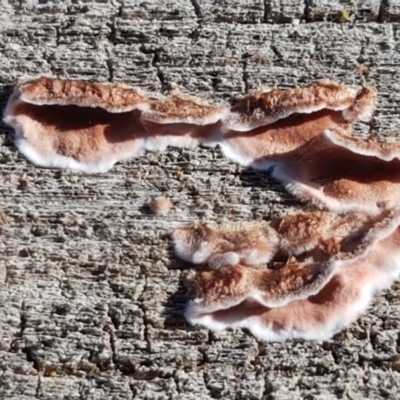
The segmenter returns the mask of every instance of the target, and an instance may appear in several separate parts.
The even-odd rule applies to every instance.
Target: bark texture
[[[220,334],[187,325],[181,316],[187,295],[181,282],[188,266],[173,257],[168,232],[175,226],[199,219],[222,221],[250,221],[275,216],[300,205],[266,174],[246,170],[223,158],[218,149],[170,150],[119,163],[110,173],[90,176],[69,171],[46,170],[34,167],[14,150],[11,131],[1,124],[0,162],[1,166],[0,259],[0,398],[11,399],[344,399],[400,398],[400,285],[378,295],[371,309],[346,331],[325,342],[260,343],[241,329]],[[160,93],[176,88],[183,92],[209,99],[226,98],[265,86],[291,87],[328,77],[353,86],[366,81],[378,88],[380,101],[372,123],[357,126],[360,135],[375,131],[384,138],[399,135],[400,65],[400,4],[399,0],[308,0],[302,1],[280,0],[126,0],[2,0],[0,15],[0,109],[4,106],[13,84],[19,79],[47,75],[59,78],[87,79],[100,82],[122,82]],[[146,204],[159,195],[170,198],[175,206],[167,216],[153,216]]]

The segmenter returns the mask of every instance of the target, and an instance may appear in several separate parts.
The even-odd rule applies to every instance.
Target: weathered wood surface
[[[359,399],[400,398],[400,285],[380,294],[369,311],[345,332],[326,342],[295,342],[263,344],[241,330],[219,334],[188,326],[180,315],[187,297],[181,282],[186,266],[172,256],[168,231],[180,223],[197,219],[246,221],[276,215],[299,204],[266,175],[246,170],[222,158],[218,149],[171,150],[120,163],[110,173],[94,176],[36,168],[15,152],[10,131],[2,124],[0,161],[2,170],[0,228],[2,257],[0,263],[0,398],[9,399],[326,399]],[[381,99],[372,125],[359,125],[361,134],[375,129],[382,136],[396,135],[399,124],[400,74],[400,1],[396,0],[334,1],[154,0],[97,0],[2,0],[0,15],[0,101],[3,108],[11,87],[18,79],[46,74],[54,77],[123,82],[157,92],[175,88],[207,98],[225,98],[264,86],[290,87],[320,78],[330,78],[358,86],[364,79],[377,87]],[[160,194],[172,198],[176,208],[164,218],[150,215],[145,203]]]

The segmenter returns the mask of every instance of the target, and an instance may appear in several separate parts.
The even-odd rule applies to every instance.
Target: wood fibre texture
[[[12,144],[11,130],[1,124],[0,162],[2,170],[0,227],[2,256],[0,267],[0,398],[13,399],[347,399],[400,398],[400,331],[400,284],[378,295],[370,310],[348,329],[326,342],[260,343],[241,329],[218,334],[188,326],[181,315],[187,299],[182,281],[188,265],[174,258],[169,233],[175,226],[200,219],[222,222],[262,220],[302,206],[265,173],[249,171],[223,158],[218,149],[170,150],[119,163],[107,174],[93,175],[36,168],[17,153]],[[325,77],[358,87],[365,80],[378,89],[379,103],[371,124],[357,124],[357,134],[364,135],[376,131],[381,138],[398,136],[400,88],[400,3],[396,1],[250,1],[179,0],[161,1],[91,1],[3,0],[0,18],[0,105],[3,109],[13,84],[19,79],[36,77],[44,74],[61,79],[85,79],[100,82],[123,82],[146,90],[165,93],[174,88],[212,101],[246,93],[261,87],[293,87]],[[152,215],[147,203],[160,195],[171,199],[174,206],[166,216]]]

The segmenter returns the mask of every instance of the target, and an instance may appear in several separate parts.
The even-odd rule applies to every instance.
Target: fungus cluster
[[[391,284],[400,270],[400,143],[382,143],[374,137],[364,139],[355,137],[352,132],[353,122],[370,119],[376,100],[376,91],[367,85],[358,91],[326,79],[302,88],[261,91],[225,103],[215,104],[174,93],[168,97],[155,97],[143,91],[116,84],[97,84],[79,81],[62,81],[44,77],[17,85],[4,112],[4,121],[15,129],[15,146],[37,166],[75,169],[90,173],[107,171],[117,162],[130,157],[138,157],[146,151],[163,150],[169,146],[193,147],[199,144],[219,145],[224,155],[237,163],[261,170],[267,170],[300,200],[315,206],[316,210],[288,215],[268,222],[223,226],[207,223],[199,223],[178,228],[172,236],[177,256],[199,266],[187,277],[193,298],[188,304],[185,316],[189,322],[217,330],[232,327],[246,327],[261,340],[283,340],[293,338],[326,339],[352,322],[368,305],[375,292]],[[152,206],[160,216],[173,206],[168,199],[158,199]]]

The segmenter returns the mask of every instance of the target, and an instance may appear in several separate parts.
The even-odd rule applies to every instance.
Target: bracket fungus
[[[400,209],[385,210],[375,217],[355,213],[341,216],[327,212],[326,219],[315,213],[308,213],[272,221],[271,228],[275,227],[280,244],[275,251],[287,251],[287,225],[293,231],[301,231],[305,223],[313,227],[301,237],[292,237],[292,257],[285,263],[276,263],[271,252],[271,259],[267,265],[253,267],[241,262],[235,265],[228,265],[215,269],[200,268],[189,275],[188,282],[194,298],[187,305],[185,316],[191,324],[199,324],[213,330],[239,327],[246,328],[260,340],[275,341],[298,338],[320,340],[326,339],[350,324],[366,309],[375,291],[388,287],[400,273]],[[186,227],[185,241],[191,246],[190,228]],[[257,251],[258,243],[248,244],[248,252]],[[226,236],[226,228],[222,228],[219,235]],[[237,239],[244,231],[236,231]],[[191,228],[192,235],[196,235],[196,228]],[[265,241],[272,235],[267,231]],[[197,247],[189,247],[193,254]],[[207,235],[202,240],[207,241]]]
[[[225,156],[242,165],[270,172],[295,196],[324,210],[288,215],[267,223],[238,224],[223,227],[210,223],[200,223],[176,229],[172,235],[176,254],[183,259],[199,266],[187,279],[195,298],[189,302],[185,315],[189,322],[217,330],[232,327],[246,327],[261,340],[310,339],[326,339],[352,322],[368,305],[374,292],[389,285],[398,276],[400,265],[400,143],[382,143],[374,138],[363,139],[353,136],[352,127],[356,121],[370,119],[376,103],[376,91],[368,86],[356,90],[329,80],[321,80],[303,88],[263,90],[235,99],[228,103],[212,104],[204,100],[176,93],[163,97],[118,84],[98,84],[80,81],[63,81],[44,77],[19,84],[11,95],[4,113],[4,121],[15,129],[15,146],[32,162],[41,167],[69,168],[91,173],[106,172],[117,162],[130,157],[138,157],[146,151],[164,150],[169,146],[192,148],[200,144],[219,145]]]

